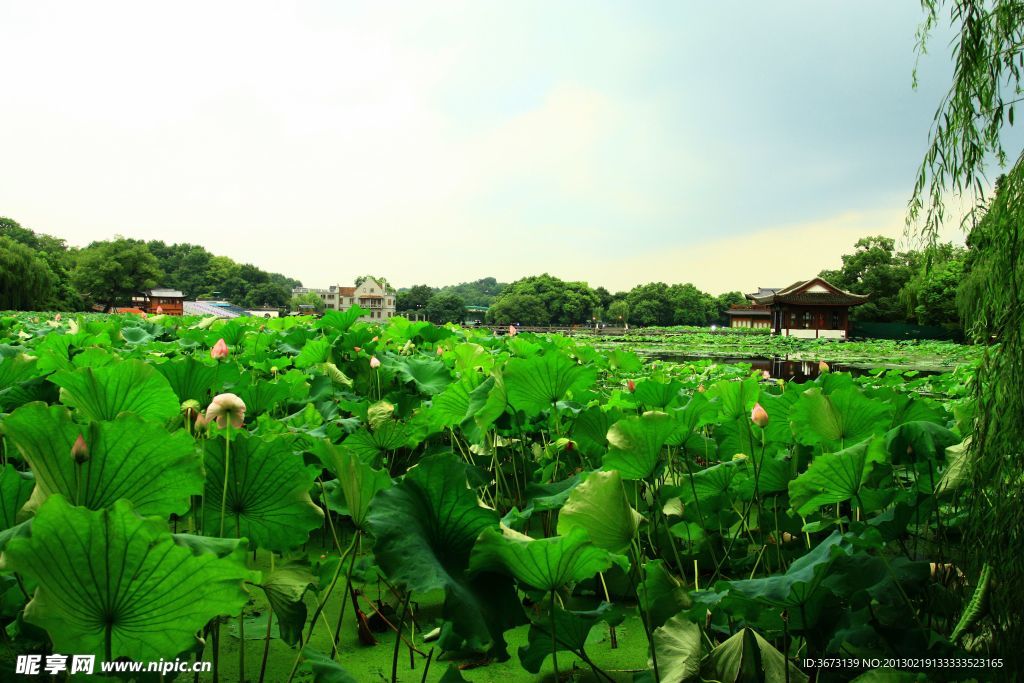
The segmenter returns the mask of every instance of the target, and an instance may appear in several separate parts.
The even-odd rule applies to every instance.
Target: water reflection
[[[661,360],[673,362],[687,362],[711,360],[719,363],[732,364],[748,364],[755,370],[763,372],[767,370],[773,379],[794,380],[801,382],[815,379],[820,373],[819,360],[793,360],[782,356],[770,358],[754,357],[723,357],[692,355],[656,351],[643,353],[644,355]],[[853,366],[827,361],[833,371],[849,372],[854,376],[862,376],[870,373],[874,369],[861,366]],[[933,374],[927,371],[920,374]]]

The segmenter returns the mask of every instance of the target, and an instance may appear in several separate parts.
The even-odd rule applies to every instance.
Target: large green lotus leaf
[[[312,674],[314,683],[360,683],[359,679],[352,675],[342,666],[326,655],[307,646],[302,651],[302,659],[303,667],[309,670]]]
[[[841,545],[843,538],[837,531],[810,551],[793,562],[785,573],[754,579],[716,582],[715,589],[718,593],[729,591],[728,600],[735,596],[776,607],[798,607],[811,599],[825,577],[834,557],[847,552]]]
[[[69,412],[61,406],[48,407],[41,403],[31,403],[10,414],[5,423],[8,437],[32,468],[37,486],[35,496],[40,502],[50,495],[61,494],[77,504],[93,509],[108,507],[119,499],[129,499],[140,514],[163,516],[186,513],[189,506],[189,496],[203,492],[203,469],[192,439],[184,431],[169,433],[158,425],[146,422],[131,414],[125,414],[110,422],[93,422],[87,428],[72,421]],[[89,461],[77,466],[71,456],[71,449],[80,433],[88,445]]]
[[[892,409],[889,405],[871,400],[864,396],[860,390],[852,386],[839,389],[830,394],[825,394],[819,389],[815,388],[805,391],[791,409],[790,414],[797,442],[809,445],[820,445],[825,451],[835,451],[860,442],[870,436],[884,432],[890,424]]]
[[[572,528],[568,534],[542,539],[534,539],[504,526],[500,531],[488,526],[481,534],[474,548],[470,563],[470,571],[505,570],[520,581],[535,588],[548,591],[558,589],[568,584],[590,578],[616,564],[625,570],[629,565],[623,556],[610,553],[593,544],[584,530],[580,528]]]
[[[584,530],[595,545],[611,552],[620,553],[626,549],[634,537],[642,516],[629,505],[619,472],[613,470],[592,472],[585,481],[572,489],[566,502],[558,514],[557,533],[565,536],[573,529],[579,528]]]
[[[466,342],[457,345],[451,350],[455,357],[455,371],[463,375],[475,372],[490,373],[494,365],[494,358],[482,345]]]
[[[679,397],[679,390],[683,387],[682,383],[676,381],[662,382],[652,379],[644,379],[636,383],[633,395],[633,400],[649,409],[665,410],[669,405]]]
[[[767,683],[778,683],[784,681],[795,683],[807,683],[808,677],[769,642],[750,628],[744,628],[717,646],[705,660],[700,672],[704,679],[722,681],[745,681]]]
[[[50,381],[61,387],[61,402],[73,408],[83,417],[96,420],[112,420],[123,412],[130,412],[144,419],[165,422],[179,413],[179,402],[167,379],[151,366],[139,360],[127,360],[100,368],[83,368],[73,371],[60,371],[50,376]]]
[[[636,372],[640,370],[643,365],[643,359],[635,353],[630,351],[625,351],[621,349],[614,349],[608,356],[609,367],[624,372]]]
[[[714,435],[719,447],[719,451],[725,456],[730,457],[738,453],[749,455],[753,452],[755,445],[751,429],[751,411],[760,396],[760,384],[756,378],[749,378],[741,382],[722,380],[711,387],[707,392],[709,396],[718,406],[718,423]]]
[[[281,640],[293,647],[301,641],[302,633],[307,617],[307,610],[304,598],[306,592],[316,587],[317,580],[307,566],[294,562],[288,562],[268,573],[260,584],[276,617]]]
[[[906,394],[891,392],[892,396],[886,401],[892,405],[894,410],[891,426],[895,427],[910,422],[931,422],[944,425],[950,415],[935,401]]]
[[[654,630],[652,635],[661,680],[679,682],[697,679],[700,671],[702,655],[702,634],[699,626],[680,614],[673,617]],[[724,678],[722,680],[741,680]],[[648,665],[653,666],[652,660]]]
[[[610,448],[603,461],[603,468],[607,470],[617,469],[625,479],[643,479],[651,475],[657,465],[662,448],[678,428],[678,424],[668,414],[650,411],[640,416],[632,416],[621,419],[610,428],[607,435]]]
[[[692,476],[692,486],[684,486],[682,493],[687,502],[692,502],[693,491],[696,491],[697,500],[702,500],[729,493],[739,488],[738,484],[743,481],[752,470],[748,468],[749,459],[741,458],[720,463],[708,468],[695,472]]]
[[[245,537],[251,539],[258,547],[283,552],[307,542],[310,532],[323,522],[323,511],[312,502],[309,492],[317,473],[306,467],[301,456],[294,452],[294,439],[290,437],[261,437],[239,432],[232,435],[224,528],[224,536],[234,538]],[[208,535],[219,535],[221,504],[224,484],[225,442],[223,435],[206,440],[204,463],[207,472],[203,511],[203,532]]]
[[[12,356],[0,355],[0,410],[6,410],[34,399],[33,391],[26,393],[26,384],[35,378],[36,372],[37,359],[20,353]]]
[[[435,359],[423,357],[410,357],[397,359],[389,359],[388,364],[400,380],[407,383],[412,383],[422,394],[434,395],[443,391],[452,382],[450,370],[444,363]]]
[[[769,422],[763,430],[764,440],[766,444],[778,443],[788,445],[793,443],[794,437],[790,417],[791,408],[800,398],[800,391],[787,389],[783,394],[775,395],[762,392],[759,402],[767,413],[769,417]],[[753,426],[755,452],[760,444],[761,429]]]
[[[256,381],[237,389],[237,393],[246,405],[247,413],[251,415],[257,415],[268,412],[289,400],[295,390],[293,385],[279,381]]]
[[[664,624],[673,616],[692,605],[685,587],[681,581],[669,572],[663,559],[647,561],[644,565],[644,571],[645,579],[640,585],[638,593],[653,628]]]
[[[514,358],[508,361],[503,373],[504,383],[509,402],[516,410],[521,410],[529,416],[536,415],[545,410],[550,410],[559,402],[571,394],[576,395],[590,388],[595,383],[597,371],[593,366],[582,366],[562,353],[550,349],[543,355],[533,355],[527,358]]]
[[[715,404],[708,400],[704,393],[694,393],[683,407],[674,409],[670,412],[677,424],[677,430],[666,443],[673,446],[682,445],[695,435],[700,428],[706,425],[715,423],[717,410]]]
[[[449,453],[426,457],[410,469],[400,483],[377,494],[370,504],[367,525],[375,539],[374,553],[378,563],[390,579],[419,594],[442,589],[445,594],[444,617],[448,623],[442,630],[442,640],[457,645],[464,643],[474,648],[497,650],[502,657],[505,645],[501,637],[505,624],[500,622],[519,615],[505,609],[501,597],[511,592],[510,585],[490,582],[486,576],[477,586],[465,575],[474,543],[484,529],[498,527],[497,512],[479,505],[475,492],[467,485],[466,466]],[[503,605],[501,614],[490,614],[487,598],[481,598],[489,588],[492,603]]]
[[[393,451],[406,445],[409,439],[408,431],[404,424],[393,420],[389,420],[381,424],[374,430],[361,429],[351,434],[342,442],[343,446],[358,454],[360,458],[367,462],[377,462],[390,451]]]
[[[392,482],[388,473],[381,470],[373,469],[350,450],[345,448],[335,448],[328,444],[331,455],[332,469],[337,478],[339,490],[344,497],[345,508],[353,523],[357,528],[365,530],[370,504],[376,494],[391,487]]]
[[[339,333],[345,333],[362,315],[367,315],[369,311],[357,305],[353,305],[348,309],[344,311],[335,311],[333,310],[325,312],[319,321],[318,326],[322,329],[329,329]]]
[[[30,497],[35,485],[34,477],[29,473],[20,472],[8,463],[0,471],[0,530],[6,530],[16,525],[19,521],[18,517],[21,510]]]
[[[483,380],[482,376],[474,373],[465,373],[459,381],[449,384],[445,390],[433,398],[431,412],[434,424],[440,429],[446,429],[460,424],[470,416],[469,411],[471,399],[471,393],[480,385]]]
[[[886,433],[884,439],[885,448],[892,463],[898,465],[931,460],[942,462],[945,456],[946,448],[961,441],[955,433],[936,423],[920,421],[910,421],[902,424]]]
[[[507,393],[503,382],[498,380],[497,376],[493,375],[488,377],[471,392],[469,406],[466,413],[472,417],[479,429],[486,430],[504,413],[507,405]]]
[[[297,368],[306,368],[321,364],[330,361],[332,346],[330,340],[324,338],[307,340],[295,360],[294,358],[294,363]]]
[[[71,505],[60,496],[53,496],[42,505],[33,521],[30,536],[12,539],[5,549],[6,567],[32,578],[39,585],[24,612],[26,621],[46,629],[56,651],[96,655],[105,659],[125,657],[139,662],[172,658],[196,645],[196,633],[215,616],[237,614],[247,600],[242,581],[259,582],[261,576],[235,561],[207,553],[197,555],[175,543],[164,522],[139,516],[127,501],[121,500],[98,512]],[[109,658],[105,653],[109,630]]]
[[[590,458],[600,458],[608,450],[607,434],[610,427],[622,417],[621,412],[615,409],[603,410],[601,406],[593,405],[584,410],[577,415],[572,428],[571,437],[577,444],[582,452]]]
[[[608,603],[602,603],[597,609],[584,611],[568,611],[556,605],[554,609],[555,633],[554,643],[558,650],[579,653],[584,651],[588,636],[593,627],[601,621],[618,622],[622,616]],[[528,672],[535,675],[539,673],[546,658],[551,656],[553,642],[551,628],[550,614],[533,619],[528,634],[527,645],[519,647],[518,653],[521,665]]]
[[[212,396],[213,390],[218,383],[218,365],[204,363],[190,356],[180,358],[154,366],[167,380],[179,401],[194,400],[205,406]]]
[[[847,501],[858,496],[875,463],[885,461],[885,454],[878,439],[868,438],[863,442],[834,453],[824,453],[816,456],[807,470],[789,483],[790,504],[800,515],[807,516],[822,506]]]

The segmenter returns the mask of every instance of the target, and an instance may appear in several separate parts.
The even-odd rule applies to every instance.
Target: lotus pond
[[[651,361],[623,343],[596,348],[584,339],[523,333],[513,336],[392,319],[386,327],[358,322],[354,311],[309,318],[219,320],[175,317],[0,315],[0,612],[5,634],[0,670],[11,680],[17,654],[94,654],[98,661],[209,660],[214,670],[199,680],[305,681],[683,681],[932,680],[988,677],[980,669],[934,668],[906,659],[983,657],[989,641],[974,627],[986,582],[958,569],[962,448],[970,435],[972,354],[957,350],[937,375],[883,369],[857,376],[828,370],[807,383],[780,381],[742,363]],[[861,658],[865,665],[815,669],[825,658]],[[886,659],[900,658],[907,671],[881,670]],[[867,354],[864,344],[831,349]],[[883,341],[875,357],[893,356]]]

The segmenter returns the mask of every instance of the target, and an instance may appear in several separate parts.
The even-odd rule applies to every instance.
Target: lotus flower
[[[164,311],[163,312],[162,306],[158,305],[155,312],[159,315],[162,315]]]
[[[436,349],[436,354],[439,356],[443,354],[443,348],[439,346]]]
[[[771,378],[771,374],[768,370],[764,370],[762,373],[762,379],[765,380],[770,380]]]
[[[208,425],[208,421],[202,412],[199,412],[196,417],[193,426],[194,432],[198,432],[207,429]]]
[[[764,428],[766,427],[769,421],[769,415],[759,403],[756,403],[751,412],[751,419],[753,423],[759,427]]]
[[[71,455],[75,463],[80,465],[88,461],[90,457],[88,446],[85,441],[82,434],[80,433],[71,448]]]
[[[216,395],[208,407],[205,417],[208,422],[216,421],[219,427],[224,427],[228,418],[230,418],[232,427],[239,428],[243,425],[246,408],[244,401],[232,392]]]
[[[627,388],[630,393],[631,393],[635,392],[636,386],[635,382],[631,379],[627,379]]]
[[[230,352],[229,348],[223,338],[220,338],[212,348],[210,352],[211,357],[216,360],[227,358]]]
[[[377,342],[379,338],[378,336],[374,336],[371,340],[371,342]]]
[[[380,367],[381,363],[378,358],[374,357],[373,356],[370,360],[370,368],[372,369],[376,369]]]
[[[819,364],[819,371],[820,373],[829,372],[830,368],[829,364],[824,361],[820,361]]]
[[[508,334],[511,336],[515,336],[518,332],[517,328],[513,325],[509,326]]]
[[[143,319],[144,319],[148,318],[148,314],[144,311],[140,314]]]
[[[62,317],[61,313],[57,313],[54,318],[54,321],[59,322],[61,321]]]
[[[706,391],[706,387],[702,384],[700,384],[696,390],[700,393],[705,393]]]

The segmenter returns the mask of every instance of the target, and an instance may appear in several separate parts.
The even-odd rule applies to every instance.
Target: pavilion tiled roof
[[[826,305],[849,306],[858,305],[867,301],[869,296],[857,294],[838,288],[820,277],[796,282],[787,287],[775,290],[762,288],[757,294],[748,294],[747,298],[757,304],[768,305],[779,303],[784,303],[798,305]],[[829,291],[826,292],[816,291],[807,291],[811,286],[816,284]]]

